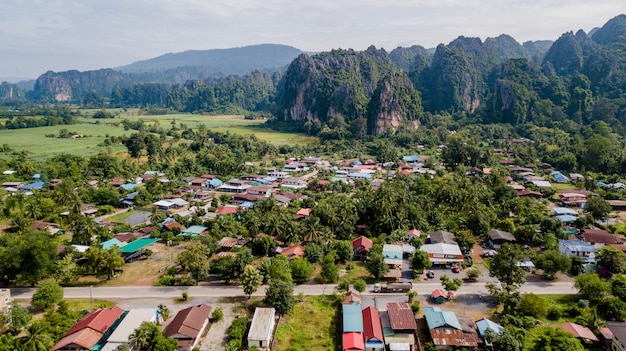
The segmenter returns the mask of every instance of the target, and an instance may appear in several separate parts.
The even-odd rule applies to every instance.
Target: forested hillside
[[[174,65],[185,57],[196,61],[217,62],[223,52],[209,57],[197,52],[189,52],[184,55],[169,55],[141,64],[145,73],[125,73],[108,69],[88,72],[48,72],[38,79],[33,93],[29,97],[37,101],[67,101],[95,107],[154,107],[187,112],[252,114],[273,115],[276,120],[272,122],[275,127],[295,129],[328,139],[339,139],[418,128],[420,124],[435,125],[443,118],[449,117],[469,123],[508,123],[515,125],[528,123],[571,131],[597,120],[605,121],[617,132],[624,133],[626,70],[626,15],[619,15],[589,35],[583,31],[565,33],[554,42],[544,41],[520,43],[506,34],[484,40],[461,36],[446,45],[441,44],[433,51],[419,46],[397,48],[390,52],[372,47],[364,51],[338,49],[314,55],[302,54],[292,61],[287,70],[257,71],[243,75],[214,75],[209,78],[202,76],[207,71],[192,65],[174,69],[147,72],[151,67],[156,70]],[[19,90],[3,84],[2,96],[5,100],[24,97]],[[270,51],[270,47],[254,47],[267,53],[267,57],[258,59],[260,65],[269,64]],[[239,59],[251,64],[248,55]],[[93,106],[93,101],[99,101],[99,106]]]

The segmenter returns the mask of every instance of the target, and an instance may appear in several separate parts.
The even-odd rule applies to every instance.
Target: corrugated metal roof
[[[268,340],[272,334],[273,328],[274,327],[275,309],[273,308],[256,308],[255,311],[248,335],[247,340]]]
[[[362,333],[358,332],[344,332],[342,338],[343,351],[353,351],[364,350],[365,347]]]
[[[384,340],[380,317],[378,311],[374,307],[370,306],[362,310],[363,321],[364,327],[363,333],[364,335],[364,339],[366,342],[377,341],[383,342]]]
[[[438,346],[467,347],[476,347],[481,341],[478,334],[472,333],[465,333],[461,330],[445,328],[446,329],[430,329],[431,336],[435,345]]]
[[[107,340],[107,344],[112,343],[119,343],[117,344],[127,343],[129,339],[129,335],[145,321],[148,322],[156,322],[157,314],[157,309],[145,308],[147,309],[131,309],[113,332]],[[106,347],[102,350],[112,349]],[[114,350],[116,346],[112,348]]]
[[[595,334],[588,328],[578,324],[569,322],[563,324],[563,329],[568,332],[574,335],[575,337],[595,341],[599,341]]]
[[[363,333],[363,317],[361,311],[361,304],[342,304],[343,326],[343,332],[356,332]]]
[[[116,306],[109,309],[98,309],[86,315],[68,331],[65,335],[69,335],[83,329],[88,328],[95,330],[102,333],[106,332],[113,324],[120,317],[124,311],[120,308]]]
[[[192,306],[178,312],[177,314],[164,331],[164,336],[170,337],[176,334],[181,334],[193,339],[198,337],[205,322],[209,318],[209,314],[211,310],[210,306],[203,304]]]
[[[124,253],[132,253],[152,244],[159,240],[160,239],[152,238],[142,238],[134,241],[125,245],[120,249]]]
[[[424,308],[424,315],[430,330],[443,327],[450,327],[456,329],[461,330],[462,328],[456,316],[453,312],[446,311],[442,311],[439,307],[428,306]]]
[[[66,347],[73,344],[88,349],[92,348],[102,338],[103,334],[90,328],[86,328],[78,331],[74,333],[67,335],[54,345],[51,351],[55,351]]]
[[[417,330],[416,320],[412,311],[409,304],[404,302],[394,302],[386,304],[388,310],[391,327],[394,331],[399,330]]]
[[[490,329],[496,333],[497,334],[498,334],[505,329],[500,325],[492,321],[487,318],[484,318],[476,322],[476,325],[481,336],[485,337],[484,336],[487,330]]]

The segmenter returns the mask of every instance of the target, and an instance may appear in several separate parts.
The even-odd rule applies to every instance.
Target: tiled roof
[[[91,349],[102,337],[104,334],[89,328],[86,328],[65,336],[54,345],[51,351],[62,350],[76,350],[77,348],[71,345],[77,345],[85,349]]]

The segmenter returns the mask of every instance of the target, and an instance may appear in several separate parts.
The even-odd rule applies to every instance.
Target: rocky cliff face
[[[400,72],[394,72],[379,82],[379,86],[374,93],[371,100],[368,122],[368,133],[376,135],[381,134],[391,131],[395,132],[401,129],[417,129],[419,125],[419,119],[422,114],[421,98],[419,94],[413,87],[411,82],[406,75]]]
[[[369,132],[375,134],[386,132],[388,127],[397,131],[407,119],[415,119],[422,113],[419,95],[403,72],[396,69],[385,51],[371,47],[362,53],[351,50],[337,50],[313,56],[301,55],[290,65],[285,75],[281,113],[284,119],[305,122],[317,121],[324,123],[339,118],[348,124],[359,118],[369,118]],[[408,103],[419,110],[409,112],[400,104]],[[382,118],[381,122],[371,121],[372,118]]]
[[[8,83],[9,82],[2,82],[0,85],[0,99],[11,100],[18,99],[22,99],[25,97],[23,92],[17,85]]]
[[[129,75],[109,69],[104,69],[100,70],[81,72],[75,70],[57,73],[49,71],[38,78],[35,84],[33,93],[36,99],[60,102],[69,101],[80,101],[88,92],[95,92],[100,95],[105,96],[110,96],[112,89],[116,87],[123,87],[130,86],[133,82]]]

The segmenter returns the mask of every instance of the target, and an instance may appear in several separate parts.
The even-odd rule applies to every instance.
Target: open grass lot
[[[9,144],[14,151],[28,150],[30,158],[36,161],[41,161],[62,153],[72,154],[84,157],[93,156],[101,150],[105,150],[109,148],[101,145],[107,135],[118,136],[132,134],[134,130],[126,130],[121,126],[116,126],[123,119],[135,120],[140,118],[150,124],[158,120],[162,128],[169,129],[174,120],[179,128],[181,122],[188,127],[196,128],[199,124],[204,124],[210,129],[225,133],[228,132],[239,135],[254,134],[260,139],[277,145],[290,144],[288,145],[313,143],[318,139],[301,134],[280,132],[263,127],[264,120],[246,120],[241,116],[215,116],[188,114],[150,115],[138,115],[130,111],[122,113],[115,119],[98,120],[101,124],[95,124],[95,120],[87,118],[78,118],[78,124],[40,127],[9,130],[0,130],[0,144]],[[58,134],[62,128],[86,136],[85,138],[75,139],[61,139],[45,137],[46,134]],[[113,152],[119,152],[127,150],[121,145],[117,144],[110,147]],[[0,153],[0,157],[7,158],[11,156],[7,153]]]
[[[13,150],[18,151],[27,150],[31,159],[39,161],[52,157],[59,154],[72,154],[84,157],[95,155],[101,150],[107,150],[106,146],[97,146],[105,140],[106,135],[119,136],[131,131],[126,131],[121,127],[116,127],[111,125],[105,124],[98,125],[94,124],[75,124],[73,125],[64,125],[8,130],[0,130],[0,143],[10,145]],[[61,129],[65,129],[85,136],[85,138],[73,139],[65,139],[51,138],[44,136],[47,134],[58,134]],[[114,152],[126,149],[121,145],[114,145],[110,147]],[[7,157],[10,155],[0,153],[0,157]]]
[[[337,307],[334,303],[336,299],[332,296],[306,296],[301,302],[297,303],[293,310],[287,315],[282,318],[277,331],[276,337],[275,350],[284,351],[323,351],[334,350],[342,343],[336,339],[337,335]]]

